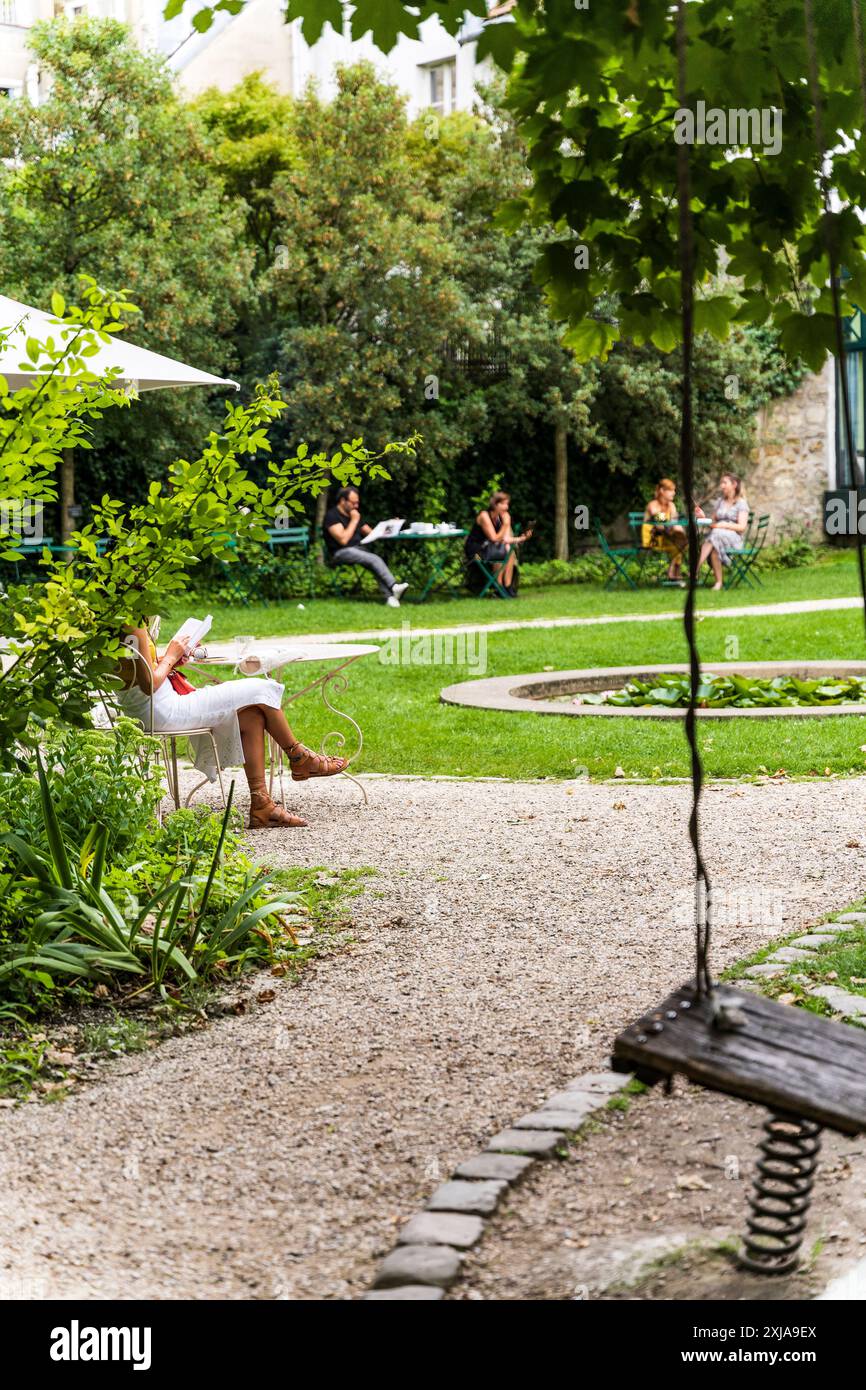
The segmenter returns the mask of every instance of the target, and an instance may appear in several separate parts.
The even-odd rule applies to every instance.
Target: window
[[[0,23],[5,24],[14,25],[17,23],[16,12],[16,0],[0,0]],[[4,89],[9,95],[8,89]]]
[[[428,87],[426,104],[443,115],[448,114],[456,108],[456,62],[451,60],[430,66],[427,70]]]

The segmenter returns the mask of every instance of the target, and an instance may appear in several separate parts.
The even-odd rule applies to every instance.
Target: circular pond
[[[462,682],[442,689],[439,697],[445,703],[483,709],[517,711],[551,715],[672,719],[682,719],[686,711],[683,707],[666,708],[660,705],[622,706],[572,703],[577,696],[621,689],[630,681],[688,672],[687,664],[666,664],[540,672]],[[762,678],[789,677],[804,681],[827,677],[866,677],[866,662],[848,661],[721,662],[704,668],[705,675],[737,675]],[[843,703],[839,704],[766,707],[746,707],[698,708],[697,717],[716,719],[818,718],[846,715],[866,715],[865,703]]]

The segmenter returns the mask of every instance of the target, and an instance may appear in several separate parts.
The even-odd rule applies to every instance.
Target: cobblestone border
[[[517,1120],[512,1127],[495,1134],[484,1151],[458,1165],[451,1177],[434,1191],[423,1210],[412,1217],[400,1231],[395,1248],[382,1260],[370,1290],[363,1297],[363,1301],[440,1301],[459,1276],[464,1253],[482,1238],[487,1218],[494,1214],[502,1197],[517,1184],[534,1162],[554,1157],[568,1141],[568,1135],[579,1129],[595,1111],[605,1108],[611,1096],[623,1090],[633,1077],[608,1070],[584,1073],[547,1098],[538,1109]],[[843,933],[866,923],[866,911],[848,911],[777,948],[764,964],[749,967],[734,986],[760,991],[762,979],[780,975],[795,962],[805,960]],[[813,988],[809,993],[824,998],[840,1015],[855,1019],[866,1017],[866,998],[830,985]]]
[[[631,1074],[597,1070],[578,1076],[508,1128],[493,1136],[484,1151],[458,1165],[451,1178],[435,1189],[424,1210],[412,1217],[399,1233],[396,1247],[382,1260],[370,1291],[363,1296],[363,1301],[440,1301],[459,1275],[464,1252],[480,1240],[485,1230],[485,1219],[493,1214],[505,1193],[519,1181],[534,1162],[554,1157],[575,1130],[631,1081]]]
[[[763,963],[748,967],[744,972],[744,977],[732,981],[734,987],[760,989],[760,981],[785,975],[791,964],[815,958],[815,952],[826,945],[837,942],[843,933],[866,924],[866,911],[848,911],[829,921],[822,922],[804,934],[793,938],[770,954]],[[824,999],[836,1013],[846,1019],[866,1019],[866,997],[832,984],[814,986],[807,991],[810,996]]]

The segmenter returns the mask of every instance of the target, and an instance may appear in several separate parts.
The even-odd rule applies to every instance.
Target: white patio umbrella
[[[117,385],[129,384],[139,393],[150,390],[186,386],[229,386],[239,389],[238,383],[230,379],[223,379],[113,336],[110,342],[102,346],[97,354],[87,359],[89,368],[98,374],[120,367],[121,375]],[[0,330],[6,332],[14,328],[0,349],[0,373],[6,380],[11,391],[30,385],[39,378],[40,373],[21,371],[21,364],[27,360],[26,338],[33,337],[43,344],[50,335],[60,344],[64,328],[52,315],[0,295]]]

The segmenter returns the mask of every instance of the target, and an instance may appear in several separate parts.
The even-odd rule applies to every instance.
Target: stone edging
[[[602,690],[623,685],[627,680],[660,674],[687,673],[690,667],[681,663],[536,672],[458,682],[440,690],[440,702],[480,709],[576,717],[684,720],[686,708],[664,708],[660,706],[621,707],[608,705],[574,705],[540,697]],[[836,661],[720,662],[703,668],[716,673],[727,669],[739,674],[770,678],[776,675],[793,675],[803,679],[823,676],[866,675],[866,662]],[[824,706],[786,706],[763,708],[698,708],[695,714],[703,720],[814,718],[850,715],[866,715],[866,704],[850,703]]]
[[[459,1276],[464,1252],[476,1244],[484,1234],[485,1219],[493,1215],[502,1198],[522,1177],[535,1161],[554,1157],[572,1134],[630,1082],[631,1075],[600,1071],[581,1074],[487,1143],[485,1151],[459,1164],[451,1178],[436,1189],[422,1211],[413,1216],[399,1232],[397,1244],[380,1265],[371,1289],[363,1297],[363,1301],[440,1301]],[[795,962],[811,958],[815,950],[866,921],[866,911],[850,911],[803,934],[770,955],[764,964],[748,967],[739,983],[742,988],[760,990],[760,980],[780,975]],[[866,1017],[866,998],[830,985],[813,988],[809,993],[825,999],[836,1012],[853,1019]]]
[[[464,1252],[479,1241],[485,1230],[485,1218],[493,1214],[500,1200],[536,1160],[552,1158],[567,1141],[567,1135],[576,1130],[631,1080],[631,1075],[602,1071],[581,1074],[543,1102],[541,1106],[491,1138],[483,1152],[459,1164],[450,1179],[435,1189],[424,1210],[412,1217],[399,1233],[396,1247],[382,1261],[371,1289],[363,1301],[437,1301],[444,1298],[446,1290],[458,1277]]]
[[[792,939],[784,946],[778,948],[762,963],[747,968],[744,972],[745,980],[733,980],[733,986],[747,987],[746,981],[755,982],[784,975],[792,963],[812,959],[816,950],[837,940],[840,934],[866,924],[866,912],[854,911],[842,914],[834,920],[821,923],[806,933]],[[807,991],[810,996],[824,999],[836,1013],[851,1019],[866,1018],[866,997],[853,993],[833,984],[815,986]]]

